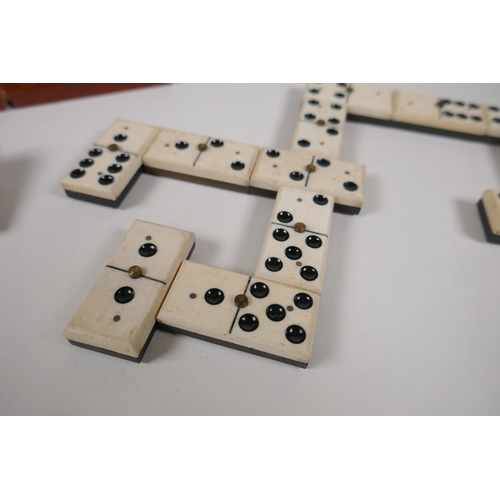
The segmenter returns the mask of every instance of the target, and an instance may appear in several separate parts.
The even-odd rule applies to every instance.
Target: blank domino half
[[[320,296],[303,290],[266,280],[219,269],[188,261],[184,261],[158,314],[157,319],[159,326],[169,331],[182,333],[216,343],[305,368],[310,360]]]
[[[347,105],[347,112],[351,115],[355,115],[383,120],[390,120],[392,117],[392,90],[386,87],[376,85],[360,83],[353,83],[349,85],[349,91]]]
[[[477,205],[485,233],[486,238],[489,243],[500,244],[500,191],[488,190],[483,193],[483,194]]]
[[[276,150],[271,148],[262,148],[251,178],[251,193],[274,197],[280,187],[300,188],[314,193],[321,192],[331,195],[335,198],[334,211],[354,215],[359,213],[364,202],[365,178],[365,166],[338,160],[328,155],[316,155],[299,151]]]
[[[320,294],[322,289],[327,257],[332,214],[332,207],[335,199],[331,196],[293,188],[281,187],[278,193],[255,274],[259,278],[274,281]]]
[[[73,167],[61,183],[69,197],[117,208],[140,175],[143,155],[160,130],[156,127],[123,120],[116,120],[87,151]]]
[[[72,344],[130,360],[140,362],[153,334],[157,313],[177,272],[181,262],[189,257],[194,247],[194,234],[145,221],[136,220],[98,278],[64,331],[64,335]]]
[[[156,139],[144,156],[145,172],[168,176],[201,183],[220,186],[240,191],[247,192],[250,182],[250,177],[259,152],[258,147],[208,136],[165,129],[161,131]]]

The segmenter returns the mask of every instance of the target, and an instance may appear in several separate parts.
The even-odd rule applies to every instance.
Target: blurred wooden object
[[[62,100],[120,91],[161,84],[127,83],[4,83],[0,83],[0,110],[6,108],[8,104],[14,107],[22,107]]]

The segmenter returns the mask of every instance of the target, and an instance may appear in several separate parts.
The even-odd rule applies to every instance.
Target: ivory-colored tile
[[[107,148],[100,146],[92,146],[87,151],[71,169],[69,174],[62,180],[61,184],[65,190],[109,200],[116,200],[130,182],[141,166],[141,161],[136,155],[119,151],[111,151]]]
[[[347,103],[349,83],[307,83],[304,95],[304,99],[311,97],[314,98],[327,100],[344,106]]]
[[[339,103],[325,99],[320,99],[307,97],[303,101],[299,115],[299,122],[302,122],[335,129],[343,129],[346,120],[347,106],[343,103],[339,104]]]
[[[482,198],[483,205],[485,210],[491,232],[496,236],[500,237],[500,191],[488,190],[483,193]]]
[[[488,106],[483,106],[483,109],[486,116],[487,129],[486,134],[487,136],[500,138],[500,106],[495,106],[492,105]]]
[[[99,146],[108,147],[113,144],[117,146],[120,151],[126,152],[135,155],[141,159],[144,154],[158,134],[160,130],[158,127],[120,119],[116,119],[112,124],[99,138],[95,144]]]
[[[256,188],[277,192],[280,187],[300,188],[312,192],[323,192],[334,197],[335,203],[355,208],[361,208],[364,201],[365,166],[353,163],[338,160],[329,155],[316,155],[300,151],[294,151],[278,150],[270,148],[262,148],[252,175],[250,185]]]
[[[192,262],[184,261],[169,293],[161,308],[157,318],[158,322],[213,341],[226,344],[230,346],[273,357],[305,367],[310,359],[319,300],[319,295],[270,281],[258,279]],[[245,302],[235,304],[238,299]]]
[[[274,281],[321,294],[328,251],[328,247],[334,198],[330,195],[283,187],[279,189],[255,274],[256,277]]]
[[[190,253],[195,241],[195,237],[193,233],[141,220],[135,220],[131,227],[117,249],[109,260],[108,265],[127,270],[132,266],[140,266],[144,276],[165,282],[170,284],[182,261]]]
[[[392,90],[385,87],[371,84],[357,83],[350,83],[347,107],[348,113],[356,115],[384,120],[390,120],[392,116]]]
[[[478,135],[484,135],[487,127],[486,117],[483,109],[474,103],[437,98],[430,96],[406,92],[393,92],[393,112],[392,119],[396,121],[464,133]]]
[[[145,155],[143,161],[145,166],[176,173],[241,186],[249,186],[250,176],[258,155],[259,149],[258,147],[217,138],[165,129],[161,131],[157,138]]]
[[[340,158],[343,136],[343,129],[339,129],[325,125],[321,125],[299,121],[296,127],[291,149],[301,151],[306,151],[315,154],[328,155],[336,159]]]
[[[133,279],[126,273],[107,267],[102,272],[64,331],[64,335],[68,340],[134,358],[138,358],[155,324],[157,312],[166,294],[167,285],[144,278]],[[117,302],[114,297],[117,294],[133,296],[132,300],[125,304]]]
[[[188,257],[194,243],[194,234],[143,221],[136,220],[64,331],[64,335],[68,340],[90,347],[133,358],[139,361],[147,340],[154,326],[156,315],[182,261]]]

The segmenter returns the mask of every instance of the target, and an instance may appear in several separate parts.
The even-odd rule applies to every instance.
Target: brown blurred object
[[[12,107],[20,107],[51,102],[56,101],[106,93],[139,88],[162,84],[112,83],[4,83],[0,83],[0,110],[6,108],[8,103]]]
[[[0,110],[6,109],[7,105],[7,94],[1,87],[0,89]]]

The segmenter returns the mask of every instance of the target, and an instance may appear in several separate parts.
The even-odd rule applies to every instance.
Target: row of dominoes
[[[221,186],[244,192],[274,196],[281,186],[300,188],[312,192],[321,191],[336,198],[335,211],[357,215],[363,205],[365,169],[363,165],[339,161],[336,154],[280,150],[258,147],[213,137],[164,129],[117,119],[86,152],[63,180],[62,185],[69,196],[115,207],[119,205],[139,175],[143,165],[147,173],[172,177]]]
[[[152,336],[156,322],[169,331],[180,332],[303,367],[309,363],[326,262],[334,197],[329,195],[295,188],[281,187],[277,197],[256,270],[252,277],[188,261],[194,246],[194,234],[138,220],[133,225],[63,333],[71,343],[137,361],[141,360]]]
[[[370,122],[456,135],[494,143],[500,143],[500,106],[484,105],[451,99],[439,98],[412,92],[394,91],[386,87],[369,84],[350,83],[316,83],[307,85],[300,114],[300,121],[294,137],[294,147],[299,149],[313,145],[318,149],[318,141],[324,143],[323,147],[328,148],[337,147],[340,152],[344,119],[361,120]]]

